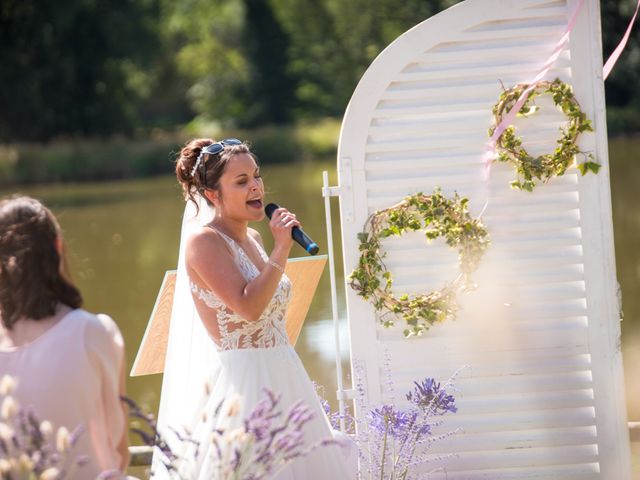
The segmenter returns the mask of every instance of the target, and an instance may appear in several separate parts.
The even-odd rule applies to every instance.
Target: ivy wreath
[[[553,176],[561,176],[573,163],[577,154],[582,153],[586,157],[584,161],[576,165],[583,175],[589,172],[598,173],[601,165],[595,162],[592,154],[581,152],[577,144],[581,132],[594,131],[590,121],[582,110],[570,86],[559,79],[552,81],[540,81],[531,92],[517,116],[527,116],[535,113],[539,108],[533,103],[536,96],[544,94],[550,94],[554,103],[568,118],[568,124],[560,129],[562,134],[557,141],[557,146],[553,152],[535,157],[531,156],[522,145],[522,138],[517,136],[513,125],[508,126],[496,141],[497,160],[511,163],[515,166],[518,178],[510,183],[513,188],[532,192],[536,184],[534,178],[546,183]],[[509,112],[529,84],[519,84],[502,93],[498,102],[493,106],[494,124],[489,130],[489,136],[492,136],[496,126],[500,124],[504,115]]]
[[[392,327],[398,315],[405,319],[404,337],[419,336],[435,323],[443,321],[447,318],[455,318],[458,308],[455,301],[457,291],[470,285],[470,274],[475,271],[489,243],[488,232],[480,220],[472,218],[468,211],[468,199],[459,197],[457,192],[453,198],[447,198],[437,188],[431,196],[419,193],[407,197],[399,203],[389,208],[376,212],[367,219],[363,232],[358,234],[360,255],[358,265],[349,276],[349,285],[362,297],[372,303],[376,311],[384,311],[379,320],[384,327]],[[400,236],[409,231],[423,231],[429,241],[442,236],[449,246],[458,250],[460,273],[454,281],[441,289],[424,294],[395,296],[392,292],[393,277],[382,261],[386,255],[382,247],[382,240],[391,236]]]

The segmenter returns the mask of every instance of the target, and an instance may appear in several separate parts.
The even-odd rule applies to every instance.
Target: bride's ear
[[[203,192],[203,193],[206,198],[212,205],[217,206],[218,198],[219,200],[219,195],[217,190],[212,190],[208,189]]]
[[[62,235],[58,234],[55,239],[55,248],[61,258],[64,254],[64,241]]]

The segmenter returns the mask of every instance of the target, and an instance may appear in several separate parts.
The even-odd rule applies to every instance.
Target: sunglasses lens
[[[223,147],[222,143],[218,142],[207,146],[203,149],[203,153],[210,154],[214,155],[219,153],[223,150],[224,146]]]
[[[229,138],[231,139],[226,139],[207,146],[203,149],[203,153],[214,155],[219,153],[223,150],[225,146],[232,145],[239,145],[243,142],[234,138]]]

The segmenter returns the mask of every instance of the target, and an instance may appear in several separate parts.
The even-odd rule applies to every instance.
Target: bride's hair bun
[[[184,186],[193,183],[194,179],[194,175],[192,173],[198,157],[200,155],[202,148],[203,148],[215,142],[211,139],[200,138],[192,140],[186,143],[182,149],[176,162],[176,174],[178,181]]]

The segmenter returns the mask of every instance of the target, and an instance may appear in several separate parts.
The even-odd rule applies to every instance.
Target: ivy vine
[[[399,315],[406,321],[405,337],[420,335],[435,323],[443,321],[447,318],[455,318],[457,310],[455,296],[458,290],[469,285],[471,272],[475,271],[489,243],[488,232],[480,220],[472,218],[468,211],[468,199],[459,197],[457,193],[452,199],[444,196],[437,188],[431,196],[420,193],[407,197],[398,204],[371,215],[365,223],[364,231],[358,235],[360,256],[357,268],[349,275],[349,284],[361,297],[371,302],[376,310],[386,312],[379,317],[383,326],[391,327]],[[382,248],[382,240],[392,236],[400,236],[409,231],[423,231],[428,241],[442,236],[449,246],[458,250],[459,256],[460,275],[451,283],[436,291],[417,295],[406,294],[395,296],[392,292],[393,277],[382,262],[386,254]]]
[[[585,155],[585,161],[578,164],[578,168],[583,175],[589,172],[598,173],[601,165],[595,162],[592,153],[580,152],[577,142],[579,135],[586,131],[594,131],[590,121],[582,110],[570,86],[559,79],[539,82],[529,95],[518,116],[528,116],[539,110],[534,101],[537,95],[550,94],[554,103],[568,118],[568,125],[560,128],[561,134],[554,152],[536,157],[531,156],[523,146],[521,137],[517,136],[513,125],[507,127],[498,139],[496,147],[499,161],[512,163],[516,168],[518,178],[511,182],[511,187],[532,192],[536,184],[534,178],[546,183],[553,176],[561,176],[574,162],[577,154]],[[496,126],[500,124],[504,115],[510,111],[529,84],[519,84],[502,93],[498,102],[493,108],[494,124],[489,130],[489,136],[492,136]]]

